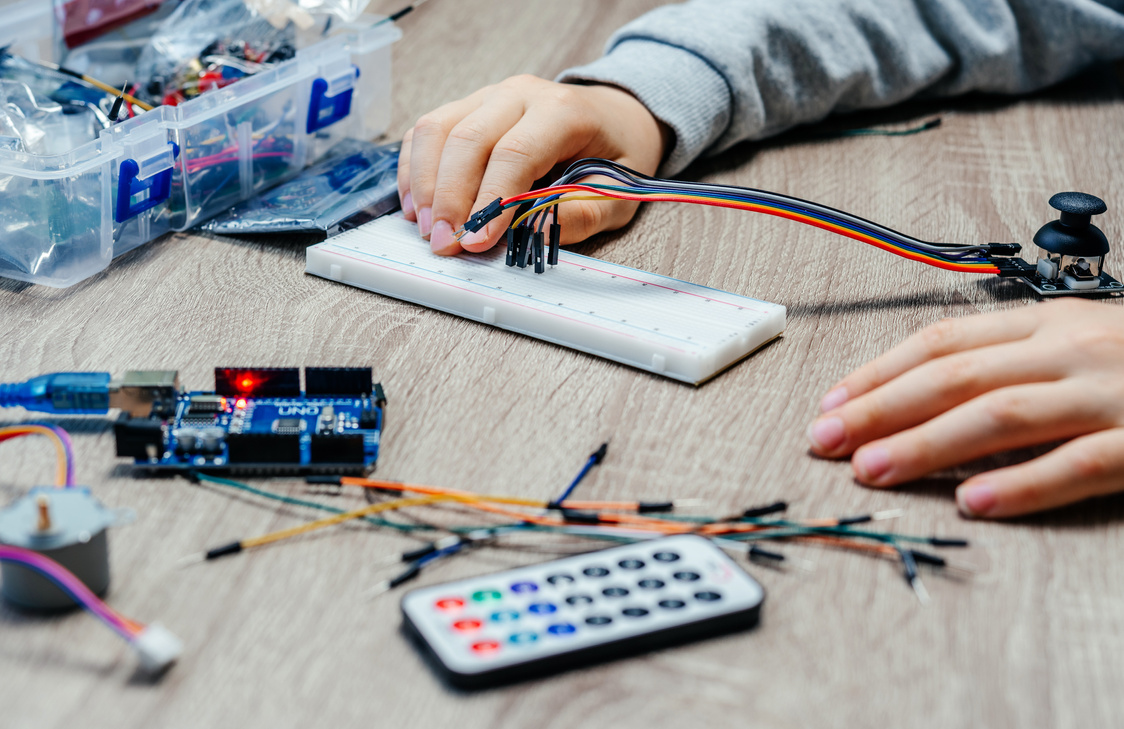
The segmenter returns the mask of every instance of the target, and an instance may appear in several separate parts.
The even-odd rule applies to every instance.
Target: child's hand
[[[1124,490],[1124,307],[1084,301],[1066,301],[1030,306],[1019,310],[944,321],[929,327],[843,379],[820,402],[824,413],[807,430],[815,453],[833,458],[852,454],[853,471],[860,482],[877,487],[893,486],[1000,451],[1065,440],[1069,442],[1029,462],[975,475],[959,486],[955,497],[965,516],[1008,517],[1055,507],[1094,496]]]
[[[500,239],[514,212],[509,212],[457,243],[452,236],[471,213],[495,199],[525,192],[557,165],[585,157],[605,157],[650,175],[657,170],[670,134],[633,95],[612,86],[558,84],[531,76],[516,76],[423,115],[404,136],[398,171],[398,186],[406,218],[415,221],[435,252],[452,256],[464,249],[477,252],[489,249]],[[560,205],[563,244],[577,242],[600,231],[622,227],[634,215],[637,204],[624,201],[580,201]]]

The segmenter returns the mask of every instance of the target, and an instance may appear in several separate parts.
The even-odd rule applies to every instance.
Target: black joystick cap
[[[1106,213],[1107,207],[1103,200],[1090,194],[1078,192],[1062,192],[1050,197],[1049,204],[1061,213],[1059,220],[1047,224],[1036,233],[1033,239],[1037,245],[1047,251],[1063,255],[1087,257],[1098,257],[1107,254],[1109,250],[1107,239],[1101,230],[1091,224],[1091,216]]]

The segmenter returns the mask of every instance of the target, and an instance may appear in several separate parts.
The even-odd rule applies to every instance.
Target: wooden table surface
[[[306,511],[179,480],[134,478],[114,452],[109,419],[62,419],[76,441],[78,479],[110,506],[136,509],[137,523],[112,530],[110,603],[129,617],[168,625],[186,644],[182,660],[156,684],[137,678],[133,652],[81,612],[46,618],[0,608],[0,725],[7,727],[559,727],[750,726],[1099,727],[1124,726],[1124,579],[1117,558],[1124,546],[1124,499],[1112,498],[1013,523],[968,522],[957,516],[952,488],[965,474],[1029,454],[993,459],[894,491],[871,491],[852,482],[849,464],[811,458],[803,435],[821,394],[843,374],[937,319],[1036,304],[1018,284],[913,265],[865,246],[773,218],[688,206],[649,206],[629,229],[588,242],[581,253],[784,304],[789,324],[782,339],[698,389],[571,351],[303,274],[303,247],[291,243],[173,234],[122,257],[101,274],[63,291],[0,280],[0,361],[5,382],[51,371],[177,368],[188,387],[209,388],[213,365],[372,365],[391,401],[378,474],[388,478],[541,498],[557,493],[601,440],[611,439],[610,455],[581,488],[596,499],[701,497],[715,513],[786,498],[797,516],[838,515],[901,507],[900,531],[966,536],[979,546],[960,556],[980,571],[962,580],[926,573],[932,604],[921,608],[892,561],[795,545],[786,550],[815,562],[813,571],[752,569],[768,594],[758,629],[498,690],[463,695],[441,684],[399,632],[398,594],[365,601],[364,592],[388,574],[385,558],[417,542],[358,524],[185,570],[173,566],[186,553],[310,519]],[[925,237],[1024,242],[1053,215],[1045,200],[1059,189],[1092,191],[1110,202],[1102,226],[1111,241],[1124,242],[1124,85],[1118,72],[1104,71],[1025,101],[983,99],[922,105],[832,122],[855,126],[944,116],[940,129],[911,137],[823,139],[804,132],[745,147],[687,170],[693,178],[766,188],[814,199]],[[395,46],[394,136],[427,110],[515,73],[552,74],[597,55],[610,31],[658,2],[441,1],[402,21],[405,38]],[[527,536],[510,548],[485,549],[433,566],[414,584],[430,584],[588,547],[588,543]],[[30,439],[0,446],[0,497],[7,502],[53,477],[49,445]],[[295,478],[256,483],[302,497],[306,487]],[[539,385],[513,393],[506,383],[532,377]],[[361,495],[324,498],[340,506],[363,504]],[[25,420],[22,411],[5,411],[1,422]],[[388,12],[402,0],[371,6]],[[1109,270],[1124,274],[1119,254]]]

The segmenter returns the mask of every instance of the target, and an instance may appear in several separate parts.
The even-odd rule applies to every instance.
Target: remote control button
[[[502,610],[491,614],[490,619],[494,622],[504,623],[513,622],[519,619],[519,613],[512,610]]]
[[[711,591],[704,591],[702,592],[694,593],[697,600],[709,602],[720,600],[722,596],[719,593]]]
[[[524,645],[532,643],[538,640],[538,635],[533,632],[520,632],[512,634],[508,639],[510,642],[517,645]]]
[[[622,569],[633,570],[642,569],[645,565],[644,561],[637,559],[623,559],[618,564]]]
[[[576,630],[575,626],[569,623],[561,623],[548,626],[547,631],[553,635],[560,636],[573,634]]]
[[[436,608],[443,611],[454,611],[463,608],[465,604],[464,600],[457,598],[444,598],[436,601],[435,604]]]
[[[484,640],[472,644],[471,649],[478,654],[491,654],[497,652],[501,646],[497,641],[491,640]]]
[[[597,566],[595,567],[588,567],[583,570],[583,574],[590,577],[603,577],[609,574],[609,570],[606,568]]]
[[[644,608],[632,607],[634,608],[626,608],[622,610],[622,614],[628,617],[642,617],[648,615],[649,611]]]
[[[570,605],[575,606],[593,603],[593,598],[588,595],[580,594],[582,595],[573,595],[566,598],[566,602]]]
[[[518,594],[535,592],[538,590],[538,586],[532,582],[523,581],[514,583],[510,586],[511,591]]]
[[[607,616],[591,616],[585,619],[586,623],[593,626],[601,626],[610,624],[612,622],[612,618]]]
[[[654,553],[653,558],[661,562],[668,562],[668,563],[677,561],[681,558],[677,553],[665,551]]]
[[[673,576],[678,580],[685,581],[696,581],[700,579],[700,575],[698,573],[686,571],[675,572]]]
[[[472,632],[478,630],[482,627],[482,621],[475,619],[462,619],[453,623],[453,628],[461,632]]]
[[[661,580],[652,578],[641,579],[637,584],[640,588],[647,589],[658,589],[664,587],[665,583]]]
[[[550,603],[533,603],[528,606],[528,611],[538,615],[544,615],[553,613],[557,610],[556,606]]]
[[[668,609],[679,609],[685,607],[686,605],[685,601],[674,599],[667,599],[659,602],[658,605],[663,608]]]
[[[618,587],[610,587],[604,589],[601,593],[607,597],[622,597],[626,596],[630,593],[626,588]]]
[[[552,585],[558,587],[567,584],[575,583],[575,579],[571,576],[567,574],[558,574],[547,577],[547,581]]]
[[[478,590],[472,594],[471,599],[476,602],[483,602],[500,600],[502,598],[502,594],[498,591],[493,589]]]

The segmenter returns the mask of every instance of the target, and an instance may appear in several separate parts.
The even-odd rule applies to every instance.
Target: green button
[[[479,590],[481,591],[474,592],[471,597],[473,601],[482,602],[501,599],[502,596],[500,592],[495,590]]]

